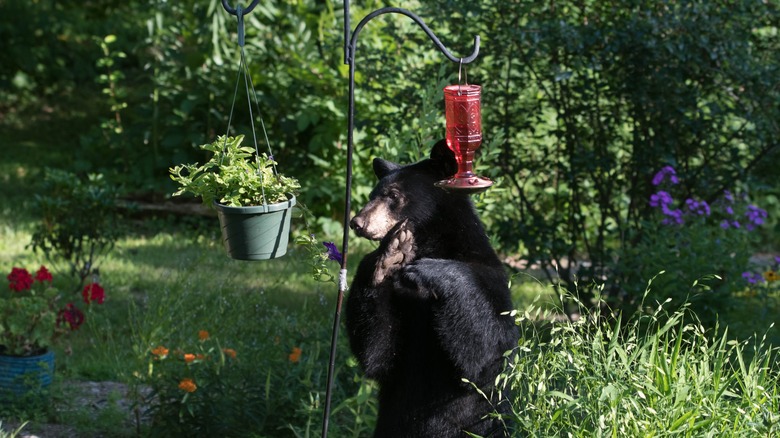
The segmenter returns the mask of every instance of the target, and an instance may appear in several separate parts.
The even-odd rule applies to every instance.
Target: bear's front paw
[[[406,266],[394,276],[394,289],[398,295],[421,299],[438,299],[438,295],[432,288],[433,283],[430,280],[430,272],[422,260]]]
[[[406,227],[406,221],[390,236],[390,238],[386,243],[386,250],[379,258],[374,273],[374,285],[380,284],[386,278],[390,276],[400,268],[411,262],[415,256],[415,245],[412,230]]]

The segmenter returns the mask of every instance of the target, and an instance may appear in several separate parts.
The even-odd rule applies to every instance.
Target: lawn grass
[[[107,295],[106,303],[89,311],[86,325],[57,350],[58,377],[62,383],[71,380],[112,380],[134,385],[149,385],[150,350],[157,346],[193,348],[198,330],[208,330],[222,345],[237,349],[242,359],[254,363],[236,374],[254,382],[251,388],[262,396],[256,402],[258,412],[287,412],[280,423],[269,417],[257,418],[256,436],[308,436],[319,431],[330,328],[336,290],[332,283],[317,283],[309,277],[306,252],[293,246],[285,258],[260,263],[235,261],[227,258],[216,233],[216,221],[207,219],[202,223],[189,223],[179,229],[167,222],[135,224],[99,267]],[[536,436],[634,436],[664,436],[673,429],[685,436],[766,436],[777,431],[779,418],[772,411],[779,405],[775,351],[757,341],[734,342],[726,333],[705,333],[695,323],[695,316],[684,313],[663,316],[660,312],[638,317],[651,324],[622,324],[589,313],[583,306],[581,319],[548,325],[560,302],[575,299],[560,296],[557,288],[526,275],[514,276],[512,288],[525,336],[501,385],[515,395],[511,421],[518,437],[537,431]],[[338,352],[338,377],[333,424],[340,436],[366,436],[375,418],[375,387],[361,378],[342,336]],[[0,258],[4,266],[20,264],[34,266],[41,261],[26,248],[31,223],[10,220],[4,213],[0,228],[3,237]],[[127,419],[111,411],[90,422],[82,422],[80,414],[71,412],[67,417],[50,415],[48,420],[71,424],[88,434],[108,432]],[[302,364],[292,364],[287,356],[296,347],[303,350]],[[351,260],[354,265],[370,246],[359,243]],[[163,430],[173,433],[184,432],[180,424],[167,424]],[[45,418],[34,417],[29,430]],[[145,425],[142,433],[155,436]]]
[[[200,330],[206,330],[247,359],[263,355],[274,355],[272,363],[285,362],[291,348],[299,345],[312,360],[311,368],[317,367],[318,377],[300,388],[323,391],[330,329],[336,290],[335,283],[316,283],[309,274],[307,251],[292,245],[286,257],[261,263],[236,261],[227,257],[216,232],[219,226],[214,219],[202,225],[213,229],[200,233],[190,230],[179,231],[163,223],[163,230],[151,232],[149,223],[140,224],[138,232],[127,233],[99,266],[101,283],[107,291],[105,304],[91,306],[86,312],[87,322],[56,348],[58,379],[63,380],[110,380],[133,384],[146,384],[145,379],[137,379],[145,370],[150,350],[157,345],[183,345]],[[46,262],[26,248],[30,238],[31,224],[3,216],[0,228],[2,242],[0,249],[0,265],[35,267]],[[81,302],[80,294],[74,293],[67,301]],[[256,383],[259,388],[265,385],[266,375],[262,375]],[[345,362],[349,355],[342,346],[340,361]],[[258,368],[269,368],[268,360],[259,361]],[[75,417],[49,419],[56,421],[75,421]],[[319,326],[316,334],[306,331]],[[117,425],[105,424],[105,431]],[[66,273],[55,271],[55,278]]]

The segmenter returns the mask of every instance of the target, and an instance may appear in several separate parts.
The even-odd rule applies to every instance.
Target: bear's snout
[[[365,219],[358,215],[358,216],[353,217],[353,218],[350,222],[350,228],[355,231],[358,235],[362,235],[363,231],[365,227]]]
[[[398,222],[398,220],[389,208],[383,198],[381,201],[373,200],[368,203],[364,208],[360,210],[350,222],[350,226],[358,236],[372,240],[381,240]]]

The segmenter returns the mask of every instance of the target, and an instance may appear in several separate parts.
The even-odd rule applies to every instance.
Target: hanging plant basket
[[[243,18],[239,18],[240,64],[226,134],[212,143],[200,147],[213,153],[212,159],[204,164],[185,164],[170,168],[171,178],[181,186],[175,195],[188,192],[201,197],[205,205],[210,205],[217,210],[224,244],[229,257],[240,260],[266,260],[283,256],[287,250],[290,230],[291,210],[296,203],[296,195],[301,186],[296,179],[279,174],[260,109],[257,94],[249,72],[244,51]],[[242,75],[246,93],[254,148],[241,146],[244,135],[229,136],[230,128]],[[254,122],[253,100],[268,153],[260,153]]]
[[[225,206],[214,201],[214,207],[217,211],[220,224],[222,237],[227,253],[231,258],[239,260],[266,260],[283,256],[287,250],[289,238],[292,207],[296,205],[296,199],[293,195],[290,200],[283,202],[258,206],[240,207]]]

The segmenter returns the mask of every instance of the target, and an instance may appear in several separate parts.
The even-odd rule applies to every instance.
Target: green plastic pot
[[[284,202],[259,206],[237,207],[226,206],[215,202],[214,206],[218,213],[223,241],[227,252],[231,258],[239,260],[266,260],[280,257],[286,254],[289,239],[291,215],[291,209],[296,203],[296,199],[293,195],[290,200]]]

